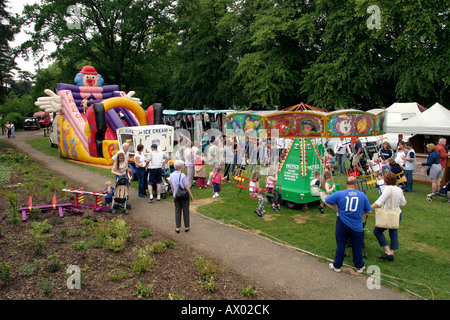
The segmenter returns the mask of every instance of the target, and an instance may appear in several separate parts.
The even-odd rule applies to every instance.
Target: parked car
[[[40,127],[48,127],[52,122],[51,118],[49,113],[45,112],[35,112],[33,115],[33,117],[37,117],[40,125]]]
[[[26,117],[24,121],[24,130],[29,130],[34,129],[39,130],[40,128],[40,126],[39,121],[37,117]]]

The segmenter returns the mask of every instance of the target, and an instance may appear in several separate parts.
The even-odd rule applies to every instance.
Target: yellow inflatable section
[[[105,140],[102,142],[103,158],[90,156],[89,151],[83,145],[74,129],[71,125],[69,119],[64,115],[59,115],[57,118],[59,128],[58,133],[59,137],[58,144],[60,155],[62,157],[89,163],[103,165],[112,165],[112,156],[119,151],[118,140]],[[121,97],[114,97],[102,101],[104,106],[105,112],[116,107],[121,107],[130,110],[135,116],[140,125],[147,125],[146,113],[139,104],[127,98]],[[81,115],[86,122],[84,130],[88,139],[92,138],[90,127],[85,115]]]
[[[60,156],[63,157],[89,163],[104,165],[112,165],[112,161],[109,156],[109,158],[99,158],[90,156],[88,152],[84,147],[74,130],[67,119],[64,115],[58,117],[59,130],[60,134],[59,145]],[[117,140],[113,141],[110,140],[106,152],[103,153],[106,155],[115,154],[119,149],[118,142]],[[105,144],[103,147],[105,151]]]
[[[113,97],[115,98],[110,98],[103,101],[102,102],[104,106],[106,112],[113,108],[120,107],[127,109],[134,113],[138,121],[142,126],[147,125],[146,113],[145,112],[140,105],[130,99],[122,97]]]

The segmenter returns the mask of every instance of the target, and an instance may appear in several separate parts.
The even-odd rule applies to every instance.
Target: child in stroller
[[[129,197],[129,182],[127,178],[123,177],[117,180],[113,200],[112,198],[111,213],[116,213],[118,208],[122,208],[123,209],[123,213],[128,214],[130,209],[131,209],[131,205],[128,203]]]
[[[439,191],[427,195],[427,201],[431,202],[433,197],[436,196],[438,196],[447,197],[448,201],[448,205],[449,203],[450,205],[450,179],[445,185],[441,187]]]

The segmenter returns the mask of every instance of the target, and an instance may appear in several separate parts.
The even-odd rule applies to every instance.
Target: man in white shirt
[[[122,150],[125,156],[125,162],[128,163],[129,159],[129,143],[126,142],[122,144]],[[111,159],[115,162],[117,159],[118,153],[120,152],[117,152]]]
[[[152,144],[151,148],[151,152],[146,159],[148,171],[148,178],[149,202],[152,203],[153,199],[153,184],[156,184],[157,194],[157,201],[160,201],[161,187],[162,181],[163,183],[162,176],[162,168],[169,160],[166,154],[162,152],[157,150],[157,144]]]
[[[335,145],[335,151],[334,149],[336,156],[338,165],[338,169],[339,173],[346,173],[346,155],[348,151],[349,155],[351,153],[349,145],[350,144],[346,142],[344,138],[340,138],[338,142]]]

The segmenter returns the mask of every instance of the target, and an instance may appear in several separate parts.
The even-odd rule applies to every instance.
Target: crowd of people
[[[336,211],[337,219],[335,232],[336,238],[336,251],[334,260],[329,267],[337,272],[341,271],[346,248],[350,239],[353,251],[353,261],[357,272],[363,272],[365,268],[362,253],[364,243],[363,216],[382,206],[396,209],[400,212],[399,219],[402,219],[401,208],[407,204],[404,192],[413,192],[413,172],[417,166],[428,166],[433,193],[439,190],[439,182],[444,172],[448,155],[445,150],[446,138],[441,138],[437,146],[433,144],[426,145],[429,154],[427,162],[416,162],[416,154],[410,142],[400,142],[395,153],[386,141],[379,151],[376,163],[379,168],[377,182],[380,194],[377,200],[371,204],[366,194],[358,189],[358,180],[356,176],[347,176],[345,190],[337,191],[331,181],[336,169],[340,173],[348,174],[346,167],[347,156],[350,156],[350,164],[359,168],[363,174],[368,174],[359,164],[363,155],[361,144],[356,141],[348,143],[342,138],[331,148],[327,148],[327,172],[316,171],[310,185],[311,193],[320,199],[318,209],[323,215],[325,206]],[[239,140],[226,141],[219,137],[208,138],[204,133],[201,144],[197,148],[191,140],[181,136],[178,142],[185,141],[179,146],[173,166],[174,170],[168,179],[174,199],[175,209],[175,231],[179,234],[183,220],[186,233],[190,230],[189,205],[193,198],[191,189],[195,184],[199,189],[211,187],[213,199],[218,198],[224,183],[231,182],[230,175],[247,160],[252,157],[252,149],[245,145],[241,146]],[[153,202],[153,187],[156,186],[157,201],[160,201],[160,187],[163,182],[162,169],[169,159],[153,145],[151,153],[143,155],[143,145],[138,145],[134,156],[139,183],[139,196],[144,198],[146,191],[146,184],[149,192],[149,202]],[[271,208],[275,211],[281,211],[282,196],[276,187],[278,178],[276,170],[269,166],[264,190],[261,186],[261,174],[259,170],[252,172],[248,188],[250,198],[256,199],[254,212],[261,218],[265,218],[265,205],[269,202],[266,194],[271,194]],[[387,229],[374,226],[373,233],[384,252],[378,258],[394,261],[394,252],[399,249],[398,229]],[[124,143],[122,150],[115,155],[112,172],[118,179],[126,175],[130,147]],[[404,175],[407,183],[399,185],[398,180],[399,175]],[[286,150],[285,146],[276,150],[276,156],[282,155]],[[186,190],[189,196],[183,197],[177,195],[180,189]],[[271,153],[266,153],[262,158],[257,151],[254,156],[258,159],[264,159],[267,154],[271,158]],[[210,165],[212,172],[206,173],[206,162]],[[390,239],[390,244],[385,236],[386,230]],[[243,161],[237,161],[240,156]]]
[[[330,264],[330,268],[339,273],[343,264],[345,250],[350,238],[353,254],[353,262],[358,273],[362,273],[365,268],[362,253],[362,248],[364,244],[363,215],[371,212],[375,209],[382,206],[387,209],[395,209],[399,214],[399,223],[402,218],[402,209],[407,203],[403,192],[413,192],[413,172],[417,166],[429,166],[427,173],[432,185],[432,194],[439,192],[440,184],[447,165],[447,159],[450,155],[445,148],[447,142],[445,138],[440,138],[437,145],[431,143],[427,145],[428,157],[427,162],[417,162],[415,152],[410,141],[404,142],[399,142],[397,152],[392,151],[388,142],[384,142],[378,153],[378,160],[371,164],[377,164],[378,174],[377,183],[380,190],[380,196],[372,205],[364,192],[358,190],[358,181],[356,176],[348,176],[346,182],[347,189],[329,194],[329,188],[319,181],[327,181],[328,176],[321,177],[320,173],[316,173],[311,183],[311,193],[322,192],[319,210],[323,213],[323,203],[337,212],[337,220],[335,233],[336,237],[336,251],[334,261]],[[398,228],[385,228],[374,226],[373,233],[384,252],[378,258],[394,261],[394,252],[399,249]],[[347,149],[341,139],[336,145],[336,154],[344,157],[347,152],[353,155],[352,166],[357,166],[360,172],[366,173],[359,164],[362,146],[353,142]],[[399,184],[399,178],[403,173],[407,179],[405,184]],[[338,167],[340,172],[344,169],[338,155]],[[390,240],[390,245],[384,235],[387,230]]]

